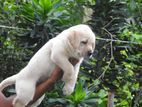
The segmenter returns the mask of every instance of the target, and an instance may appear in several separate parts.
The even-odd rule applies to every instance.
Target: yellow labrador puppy
[[[72,93],[74,89],[78,74],[80,66],[81,63],[84,57],[88,57],[92,54],[95,47],[95,36],[91,29],[86,25],[82,24],[81,24],[69,28],[60,33],[59,35],[52,39],[47,42],[31,59],[26,67],[22,69],[19,73],[8,78],[1,82],[0,86],[0,90],[2,90],[9,85],[14,84],[16,84],[16,91],[17,95],[13,102],[13,106],[16,107],[24,107],[32,100],[34,95],[35,89],[37,83],[45,80],[50,76],[56,65],[58,65],[64,72],[62,80],[66,83],[65,84],[63,90],[64,95],[68,95]],[[68,59],[72,57],[75,58],[79,60],[79,62],[74,66],[70,63]],[[34,107],[35,107],[39,104],[34,104]],[[40,100],[37,102],[39,103],[42,101]]]

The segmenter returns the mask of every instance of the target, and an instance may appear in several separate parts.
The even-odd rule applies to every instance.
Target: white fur
[[[63,94],[68,95],[72,93],[74,89],[78,74],[80,66],[81,63],[84,57],[87,56],[88,52],[93,52],[93,51],[95,47],[95,36],[91,29],[86,25],[80,24],[82,25],[77,25],[70,28],[62,32],[56,37],[48,41],[31,59],[26,67],[25,67],[17,74],[8,78],[1,82],[0,86],[0,90],[1,90],[9,85],[16,83],[16,91],[17,95],[13,102],[13,106],[16,107],[24,107],[33,99],[36,85],[39,82],[45,81],[50,76],[56,65],[58,65],[64,72],[62,80],[66,83],[63,89]],[[79,62],[74,66],[70,63],[68,59],[72,57],[75,58],[79,60]],[[39,103],[37,104],[32,104],[36,107]],[[87,43],[86,44],[83,42],[87,41]]]

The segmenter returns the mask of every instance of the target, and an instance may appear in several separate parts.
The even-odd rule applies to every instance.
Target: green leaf
[[[134,0],[130,0],[130,7],[133,12],[136,8],[136,2]]]
[[[53,98],[55,98],[59,97],[59,94],[56,92],[52,92],[50,93],[46,93],[46,96]]]
[[[98,100],[98,98],[89,98],[91,99],[87,99],[83,101],[83,103],[90,104],[96,104],[96,103]]]
[[[63,98],[56,98],[52,99],[54,98],[49,98],[48,101],[50,103],[55,103],[60,102],[58,103],[66,104],[68,102]]]
[[[83,86],[81,81],[80,80],[76,86],[74,97],[75,97],[75,101],[79,101],[83,100],[86,96],[86,92],[83,90]]]
[[[107,95],[106,91],[102,89],[98,92],[98,96],[100,96],[102,98],[106,97]]]
[[[51,0],[39,0],[39,3],[40,5],[43,9],[45,14],[46,14],[52,9],[52,5]]]

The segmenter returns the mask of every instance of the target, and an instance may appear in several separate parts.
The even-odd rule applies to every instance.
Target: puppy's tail
[[[0,85],[0,91],[1,91],[5,88],[10,85],[15,84],[16,80],[16,76],[18,75],[14,75],[10,77],[9,77],[1,82]]]

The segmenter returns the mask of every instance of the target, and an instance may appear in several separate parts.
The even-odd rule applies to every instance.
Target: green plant
[[[139,66],[141,69],[141,65],[140,62],[141,58],[140,56],[138,61],[137,56],[141,54],[140,50],[141,46],[142,45],[131,43],[132,42],[137,42],[142,43],[141,40],[141,17],[142,19],[141,12],[141,5],[142,5],[139,0],[133,1],[135,0],[96,0],[96,1],[95,5],[94,5],[89,6],[93,9],[92,18],[92,19],[88,22],[94,30],[99,38],[97,44],[96,49],[98,53],[96,54],[95,59],[95,60],[90,61],[91,65],[86,67],[84,65],[84,71],[89,71],[88,75],[93,79],[95,77],[100,79],[102,84],[100,87],[104,89],[106,89],[110,90],[115,93],[117,100],[115,100],[115,105],[118,107],[123,107],[121,106],[129,107],[133,106],[136,95],[137,94],[133,94],[139,90],[141,82],[138,81],[136,77],[136,73],[140,78],[141,73],[136,72],[139,71]],[[129,41],[131,42],[124,43],[120,41]],[[110,41],[109,41],[105,39],[110,39]],[[116,40],[115,42],[111,40]]]
[[[24,28],[28,26],[31,30],[24,32],[19,35],[20,38],[22,38],[21,43],[23,45],[27,47],[32,47],[32,50],[35,52],[50,39],[54,37],[63,30],[68,27],[82,22],[83,16],[83,6],[78,5],[83,2],[81,0],[80,2],[69,0],[61,0],[63,1],[55,0],[29,0],[31,1],[23,2],[19,7],[20,12],[19,14],[22,19],[22,23],[21,23]],[[80,14],[79,14],[75,11],[77,10]]]
[[[141,54],[142,44],[125,43],[118,41],[120,40],[137,42],[142,43],[142,23],[141,25],[142,19],[142,5],[141,0],[76,0],[19,0],[0,0],[0,24],[9,26],[8,28],[3,26],[0,30],[0,68],[1,70],[0,75],[0,79],[6,78],[8,76],[14,73],[19,71],[25,63],[31,56],[32,52],[36,52],[43,44],[51,38],[55,36],[60,32],[66,28],[75,24],[82,23],[84,15],[84,6],[89,6],[93,11],[90,22],[88,22],[98,37],[105,39],[110,39],[110,41],[106,40],[96,40],[96,53],[94,53],[93,59],[89,61],[85,61],[82,65],[81,69],[85,83],[80,81],[78,82],[80,88],[82,85],[81,93],[82,91],[83,95],[78,94],[81,92],[76,92],[77,90],[70,96],[66,97],[62,96],[60,88],[57,84],[55,89],[50,93],[46,93],[50,100],[50,104],[54,104],[59,102],[63,105],[69,104],[73,106],[84,103],[87,98],[90,84],[94,84],[94,80],[97,78],[100,78],[96,80],[101,83],[95,85],[91,95],[88,98],[94,98],[95,104],[96,107],[105,107],[108,99],[107,100],[106,95],[107,91],[114,91],[115,97],[114,103],[116,107],[138,107],[142,106],[141,96],[142,76],[141,70],[142,68],[142,52]],[[118,40],[117,42],[112,42],[111,39]],[[49,103],[45,103],[44,103],[46,107]],[[89,4],[92,2],[94,4]],[[46,98],[48,102],[47,96]]]
[[[50,93],[45,94],[49,97],[48,99],[47,104],[52,105],[56,105],[61,104],[62,106],[69,107],[81,107],[79,106],[86,107],[105,107],[106,103],[105,101],[104,103],[104,99],[105,99],[107,95],[105,91],[103,90],[99,90],[98,93],[93,92],[96,90],[94,90],[96,86],[98,83],[97,84],[95,83],[99,81],[94,81],[94,84],[89,84],[91,85],[87,88],[85,84],[87,83],[83,80],[81,79],[77,82],[76,87],[74,91],[75,92],[68,96],[62,96],[62,91],[60,90],[59,89],[63,89],[62,88],[63,85],[60,85],[60,88],[58,86],[58,88],[58,90],[55,90]]]

